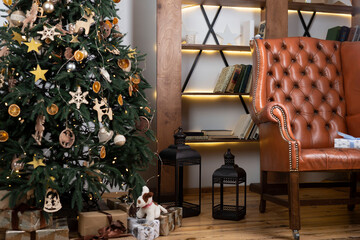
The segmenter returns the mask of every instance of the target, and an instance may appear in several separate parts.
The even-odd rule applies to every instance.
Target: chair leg
[[[297,239],[296,234],[299,238],[299,235],[298,230],[300,230],[300,208],[299,187],[299,172],[291,172],[289,173],[288,184],[288,191],[289,211],[289,228],[293,230],[294,238]]]
[[[261,191],[260,202],[259,209],[260,213],[264,213],[266,209],[266,200],[264,200],[263,195],[267,188],[267,171],[261,171],[260,179],[261,185]]]
[[[355,172],[351,172],[350,175],[350,200],[356,198],[357,188],[357,173]],[[349,211],[353,211],[355,207],[355,204],[348,204],[348,206],[347,206]]]

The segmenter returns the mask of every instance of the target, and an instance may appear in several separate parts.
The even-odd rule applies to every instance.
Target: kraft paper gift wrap
[[[12,221],[11,223],[12,215],[12,210],[0,210],[0,229],[1,229],[5,230],[12,229]]]
[[[167,212],[169,213],[161,214],[159,218],[158,218],[160,222],[160,234],[161,236],[165,236],[169,235],[171,231],[174,231],[175,227],[175,212],[169,212],[171,211]]]
[[[360,147],[360,138],[356,138],[350,135],[345,134],[340,132],[338,132],[338,135],[342,136],[344,138],[335,138],[334,141],[334,147],[337,148],[355,148],[359,149]]]
[[[93,211],[91,212],[82,212],[79,214],[78,229],[79,232],[81,236],[96,235],[98,234],[98,230],[105,227],[109,226],[109,223],[107,215],[101,212],[97,211]],[[127,213],[121,210],[107,210],[103,212],[110,214],[112,216],[112,220],[115,221],[119,220],[123,223],[126,228],[127,226]]]
[[[149,221],[145,219],[128,218],[128,226],[130,233],[134,235],[138,240],[152,240],[158,237],[159,237],[160,229],[160,221],[158,220]]]
[[[7,230],[5,235],[5,239],[8,240],[31,240],[31,233],[25,231],[13,230]]]
[[[181,227],[182,223],[183,214],[183,210],[182,207],[170,207],[168,210],[175,213],[175,228],[180,227]]]
[[[16,227],[20,230],[31,232],[39,229],[44,228],[50,225],[52,225],[52,218],[51,214],[50,217],[48,221],[46,221],[43,215],[42,211],[38,210],[30,210],[32,211],[17,212],[18,222],[18,226]],[[12,221],[14,221],[14,211],[13,214]]]
[[[126,212],[130,215],[131,204],[126,203],[121,200],[117,198],[110,198],[108,199],[107,200],[107,204],[109,208],[113,210],[118,209],[122,210]]]
[[[57,219],[53,220],[53,222],[52,226],[50,226],[44,229],[36,230],[36,240],[68,240],[69,238],[69,229],[67,223],[67,219],[65,218],[59,218],[61,219]]]

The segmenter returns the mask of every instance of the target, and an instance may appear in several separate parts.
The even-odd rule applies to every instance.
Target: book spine
[[[246,74],[245,72],[244,78],[242,82],[241,88],[239,90],[240,93],[245,93],[245,91],[247,84],[249,80],[249,76],[252,68],[252,65],[248,65],[247,69],[246,70]]]
[[[242,64],[241,65],[241,72],[239,76],[235,86],[234,88],[234,92],[239,92],[239,90],[242,80],[244,74],[246,70],[246,65]]]
[[[225,91],[225,92],[232,93],[234,92],[234,89],[240,73],[241,73],[241,66],[239,65],[235,65],[235,68],[233,73],[231,77],[228,85]]]
[[[229,67],[224,67],[226,68],[223,68],[220,74],[217,82],[214,89],[214,93],[222,91],[221,90],[221,85],[222,87],[224,80],[225,82],[225,78],[229,69]]]
[[[228,71],[226,75],[224,83],[222,84],[220,92],[223,93],[224,93],[229,83],[231,77],[234,71],[235,67],[236,66],[230,66]]]

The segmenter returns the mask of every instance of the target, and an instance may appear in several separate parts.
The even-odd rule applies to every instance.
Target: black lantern
[[[243,218],[246,214],[246,174],[245,170],[237,166],[234,162],[234,155],[231,154],[230,149],[224,154],[225,165],[223,165],[214,172],[212,178],[212,214],[213,218],[217,219],[234,220],[239,220]],[[235,190],[236,194],[235,198],[231,196],[226,196],[226,202],[224,202],[224,184],[235,186]],[[218,190],[216,193],[214,189],[215,184],[220,184],[219,194],[220,200],[215,202],[214,195],[218,195]],[[244,183],[244,198],[242,199],[239,198],[240,193],[239,190],[239,186]]]
[[[187,217],[196,216],[200,214],[201,202],[201,158],[200,154],[196,151],[192,149],[187,145],[185,145],[185,140],[186,136],[183,132],[181,126],[174,135],[175,140],[175,144],[168,147],[160,152],[160,160],[158,164],[159,181],[158,184],[158,202],[164,204],[164,205],[182,207],[183,209],[183,217]],[[199,184],[198,191],[199,197],[198,204],[188,202],[184,201],[183,194],[183,176],[184,166],[190,166],[193,165],[198,165],[199,169]],[[161,165],[166,165],[175,167],[175,196],[171,196],[166,199],[160,194],[161,174]]]

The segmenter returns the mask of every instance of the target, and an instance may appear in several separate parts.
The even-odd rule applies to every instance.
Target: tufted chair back
[[[284,105],[288,112],[290,127],[295,138],[300,142],[303,149],[310,148],[325,148],[332,147],[338,131],[346,133],[347,129],[345,117],[346,113],[343,78],[341,60],[340,42],[334,41],[321,40],[313,38],[299,37],[292,38],[257,40],[255,44],[258,49],[257,54],[254,54],[254,62],[258,64],[262,61],[261,70],[255,73],[257,83],[253,87],[253,101],[255,111],[259,110],[269,102],[279,103]],[[260,74],[266,74],[266,76],[257,76]]]

